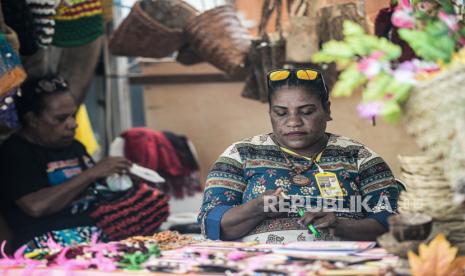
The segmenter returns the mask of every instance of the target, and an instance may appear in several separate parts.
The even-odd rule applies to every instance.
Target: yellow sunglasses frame
[[[318,76],[319,72],[316,71],[311,69],[299,69],[295,71],[296,77],[301,80],[306,80],[310,81],[315,80]],[[270,72],[268,75],[268,79],[273,82],[274,81],[280,81],[288,79],[292,71],[288,69],[280,69]]]

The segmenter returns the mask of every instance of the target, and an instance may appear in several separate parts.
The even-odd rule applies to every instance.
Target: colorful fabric
[[[105,23],[108,23],[113,21],[113,7],[114,5],[113,0],[102,0],[102,3],[103,15]]]
[[[27,56],[32,55],[38,51],[39,47],[37,41],[37,37],[35,33],[35,28],[34,19],[32,14],[25,0],[2,0],[1,2],[5,23],[13,29],[17,33],[20,45],[19,53],[23,56]]]
[[[179,141],[179,137],[176,138],[172,135],[146,128],[133,128],[121,134],[125,141],[124,155],[131,161],[140,165],[158,172],[167,181],[160,186],[163,191],[172,195],[176,198],[182,198],[186,195],[190,196],[201,190],[198,172],[192,168],[196,167],[195,155],[193,147],[187,139]]]
[[[164,172],[172,176],[179,176],[183,175],[183,167],[178,157],[174,148],[171,143],[162,132],[155,131],[147,128],[134,128],[125,132],[121,135],[125,140],[125,157],[133,162],[158,172]]]
[[[203,233],[207,238],[220,239],[220,224],[222,215],[229,209],[223,206],[235,206],[240,205],[260,196],[267,190],[274,190],[281,187],[287,195],[307,196],[315,200],[321,199],[321,194],[314,175],[319,172],[315,164],[303,174],[310,179],[310,183],[304,186],[295,185],[292,181],[292,173],[285,160],[284,155],[295,164],[302,166],[310,164],[306,158],[285,153],[278,147],[268,134],[255,136],[232,145],[219,157],[208,175],[200,213],[198,218]],[[336,212],[336,216],[342,219],[357,219],[372,218],[387,228],[387,217],[393,213],[386,210],[388,203],[394,212],[397,208],[397,202],[399,191],[394,176],[386,163],[375,153],[363,145],[348,138],[328,133],[329,137],[328,144],[322,153],[318,165],[326,172],[332,172],[336,174],[343,192],[342,203],[344,208],[350,208],[350,196],[359,196],[363,199],[367,198],[367,205],[374,211],[368,213],[363,210],[351,212]],[[261,223],[246,236],[245,240],[256,235],[269,233],[261,241],[280,241],[284,240],[282,233],[289,231],[300,230],[304,235],[297,235],[294,241],[314,239],[298,224],[299,217],[295,213],[284,214],[285,218],[273,219],[267,219]],[[320,239],[333,240],[338,239],[328,231],[323,231]],[[386,196],[389,202],[381,201],[382,196]],[[313,207],[315,202],[311,201]],[[292,241],[288,238],[286,242]]]
[[[1,32],[0,34],[0,98],[4,96],[4,95],[20,85],[26,78],[26,74],[21,64],[21,62],[15,51],[10,46]]]
[[[19,51],[20,45],[17,33],[10,27],[7,25],[3,23],[0,23],[1,24],[2,24],[1,28],[6,40],[11,47],[15,52],[17,54],[19,54]]]
[[[18,89],[13,89],[3,97],[0,101],[0,124],[1,126],[5,126],[10,129],[16,129],[20,127],[20,124],[15,104],[15,99],[18,95],[19,93]]]
[[[82,226],[84,227],[79,227],[67,229],[52,231],[39,235],[35,237],[26,244],[27,246],[26,252],[29,252],[39,248],[47,248],[50,239],[56,243],[64,247],[69,245],[85,243],[90,243],[92,239],[92,236],[97,235],[102,239],[105,239],[103,235],[101,230],[97,227],[93,226]]]
[[[77,123],[78,127],[76,130],[76,136],[75,138],[85,146],[86,150],[90,155],[94,155],[98,150],[99,146],[95,137],[89,117],[85,105],[81,105],[78,111],[76,118]]]
[[[65,1],[59,6],[55,18],[56,26],[52,44],[59,47],[75,47],[84,45],[96,39],[104,33],[104,24],[102,12],[103,12],[101,2],[100,0],[86,0],[84,1],[72,1],[70,4],[69,1]]]
[[[13,129],[19,127],[19,123],[14,102],[16,97],[20,94],[17,87],[25,80],[26,74],[20,62],[20,60],[15,50],[11,47],[2,33],[0,33],[0,125]]]
[[[56,8],[59,4],[59,0],[25,0],[32,14],[35,26],[35,31],[38,41],[39,45],[45,47],[51,44],[54,32],[55,24],[54,17],[56,13]]]
[[[119,240],[134,236],[140,236],[153,235],[163,222],[167,220],[169,213],[168,197],[159,190],[151,187],[144,183],[136,188],[133,188],[124,193],[123,195],[112,200],[99,202],[98,206],[91,212],[90,216],[95,219],[96,223],[111,240]]]
[[[63,2],[63,4],[58,8],[57,13],[55,17],[56,20],[74,20],[86,17],[91,17],[97,15],[102,15],[102,5],[100,0],[87,0],[85,1],[74,1],[71,3],[67,2]]]

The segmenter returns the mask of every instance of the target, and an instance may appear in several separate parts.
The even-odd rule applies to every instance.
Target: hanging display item
[[[104,30],[101,0],[75,0],[73,1],[62,1],[58,7],[55,17],[55,30],[52,43],[54,46],[61,47],[75,47],[84,45],[94,40],[103,34]]]
[[[253,40],[248,54],[249,72],[248,72],[245,86],[242,92],[242,96],[246,98],[257,100],[264,102],[268,101],[268,96],[266,80],[266,75],[269,70],[283,67],[285,62],[286,44],[283,34],[282,27],[282,0],[265,0],[262,7],[262,13],[259,28],[259,34],[257,38]],[[276,9],[276,17],[275,32],[267,34],[265,30],[272,14]]]
[[[19,52],[21,56],[29,56],[34,54],[38,51],[39,47],[37,41],[37,36],[35,33],[35,26],[33,16],[25,0],[2,0],[1,2],[4,19],[6,24],[14,30],[18,36],[20,47]]]
[[[204,59],[199,56],[195,51],[191,45],[187,44],[180,49],[179,50],[176,56],[176,61],[182,64],[187,65],[193,65],[199,63],[204,62]]]
[[[4,95],[20,85],[26,78],[26,74],[22,66],[19,58],[11,47],[5,39],[4,35],[0,32],[0,97],[1,99]]]
[[[298,0],[293,2],[288,12],[289,16],[289,24],[287,28],[286,45],[286,62],[307,63],[311,62],[311,55],[319,50],[318,29],[318,19],[316,6],[318,1],[316,0]]]
[[[19,127],[19,123],[14,102],[15,97],[19,96],[20,92],[17,88],[26,78],[26,74],[15,51],[10,46],[1,32],[0,35],[0,125],[12,129]]]
[[[187,23],[193,19],[198,13],[196,9],[183,1],[179,0],[143,0],[135,3],[128,15],[112,35],[110,40],[109,47],[111,54],[125,56],[134,56],[156,58],[160,58],[168,56],[179,49],[186,44],[186,38],[183,30]]]
[[[34,29],[37,36],[37,41],[41,47],[45,47],[51,44],[55,30],[55,22],[54,17],[56,13],[56,9],[60,1],[58,0],[25,0],[32,14],[35,27]]]
[[[0,4],[0,32],[2,32],[5,38],[5,39],[8,43],[14,50],[16,54],[19,54],[19,41],[18,36],[14,30],[9,26],[5,23],[5,21],[3,13],[2,7]]]
[[[250,36],[246,28],[242,26],[236,12],[235,8],[231,5],[224,5],[212,9],[205,12],[190,21],[186,27],[186,31],[189,43],[197,54],[211,64],[230,75],[236,75],[242,72],[245,68],[246,58],[250,45]]]

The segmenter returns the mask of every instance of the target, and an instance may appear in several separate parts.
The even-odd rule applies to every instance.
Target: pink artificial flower
[[[445,23],[448,27],[450,32],[455,32],[459,30],[458,18],[456,16],[448,14],[443,11],[440,11],[438,14],[439,19]]]
[[[385,94],[383,98],[385,99],[383,100],[392,100],[390,99],[394,98],[394,94],[392,93],[389,93]]]
[[[394,77],[398,82],[403,83],[415,84],[416,82],[416,76],[418,69],[415,63],[411,61],[404,61],[399,65],[397,69],[395,69],[392,73]]]
[[[377,75],[381,70],[381,63],[373,59],[368,58],[364,58],[359,62],[358,66],[358,70],[367,76],[368,79],[370,79]]]
[[[368,57],[361,59],[359,63],[358,64],[358,70],[364,74],[368,79],[370,79],[379,74],[382,68],[383,68],[383,64],[380,61],[384,54],[382,51],[375,51]]]
[[[238,261],[247,258],[247,253],[242,251],[237,250],[237,251],[230,252],[227,256],[228,260],[233,261]]]
[[[26,245],[21,246],[20,248],[16,250],[12,258],[7,255],[6,254],[4,250],[6,245],[6,241],[3,241],[0,248],[0,253],[1,257],[0,260],[0,266],[4,266],[8,267],[15,266],[24,266],[25,268],[23,274],[24,275],[31,275],[34,269],[38,266],[42,264],[42,262],[41,261],[24,258],[24,253],[27,247]]]
[[[417,59],[412,60],[417,72],[425,72],[429,73],[436,72],[440,70],[440,68],[438,64],[434,62],[430,62],[424,61]]]
[[[372,119],[376,117],[380,114],[383,107],[383,103],[378,101],[374,101],[372,102],[364,103],[360,104],[356,107],[360,117],[368,119]]]
[[[411,29],[415,27],[415,17],[413,8],[411,5],[409,0],[401,0],[395,10],[391,18],[392,24],[398,28],[402,28]]]
[[[370,58],[380,61],[378,60],[382,60],[380,59],[385,55],[384,52],[378,50],[376,51],[375,51],[370,54]]]

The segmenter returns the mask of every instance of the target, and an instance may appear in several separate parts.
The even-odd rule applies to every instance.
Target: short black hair
[[[38,115],[47,108],[47,98],[54,95],[65,93],[70,93],[68,84],[63,78],[58,75],[47,75],[47,76],[28,78],[21,86],[21,96],[16,98],[15,102],[18,116],[20,122],[23,126],[26,125],[25,117],[27,113],[32,112]]]
[[[282,69],[285,70],[290,70],[291,73],[287,79],[279,81],[270,81],[268,76],[272,72],[277,70],[270,71],[267,75],[268,101],[270,106],[272,97],[276,91],[282,88],[300,88],[311,93],[316,93],[321,102],[323,108],[326,108],[326,104],[329,99],[329,94],[325,84],[324,79],[322,73],[318,70],[311,68],[297,68],[293,69]],[[296,73],[297,70],[307,70],[310,69],[318,72],[317,79],[309,81],[307,80],[301,80],[297,78]]]

